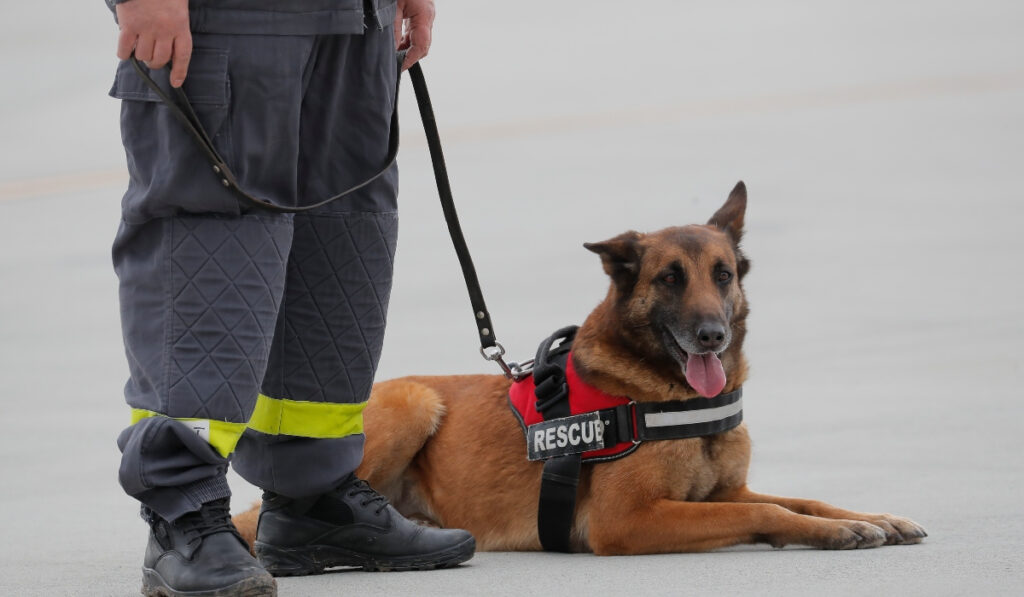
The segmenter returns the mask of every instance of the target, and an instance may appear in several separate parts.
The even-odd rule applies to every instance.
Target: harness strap
[[[299,207],[282,206],[267,199],[256,197],[243,190],[227,163],[220,155],[201,123],[182,88],[171,88],[174,98],[158,85],[133,54],[130,59],[137,73],[187,131],[210,163],[212,171],[223,186],[230,189],[240,198],[261,209],[277,213],[299,213],[314,210],[341,199],[370,184],[389,170],[396,160],[399,148],[398,92],[401,84],[397,83],[391,120],[387,154],[382,168],[365,180],[335,195],[312,204]],[[439,134],[421,65],[417,62],[407,70],[411,78],[429,149],[440,200],[451,239],[461,266],[474,315],[482,350],[498,346],[493,326],[461,227],[455,207],[441,145]],[[396,56],[399,76],[406,52],[401,50]]]
[[[570,539],[575,513],[578,484],[581,472],[581,458],[580,453],[548,459],[544,465],[542,476],[538,508],[538,529],[541,545],[545,551],[570,552]]]
[[[547,419],[569,416],[570,412],[568,399],[569,393],[566,375],[566,359],[579,326],[567,326],[558,330],[539,345],[534,361],[533,374],[535,389],[537,411]],[[555,345],[559,340],[561,344]]]
[[[592,450],[607,448],[626,442],[637,444],[647,441],[693,438],[721,433],[737,426],[742,422],[742,387],[732,392],[709,399],[647,403],[631,403],[575,415],[568,414],[555,418],[546,416],[543,422],[525,426],[528,460],[543,460],[576,454],[583,454]],[[568,445],[538,449],[534,447],[535,434],[549,429],[583,424],[594,419],[601,421],[602,435],[596,446],[588,442],[574,442]],[[586,461],[599,461],[616,459],[628,453],[604,457],[589,457]]]
[[[731,392],[708,399],[635,404],[635,441],[643,441],[690,438],[720,433],[738,426],[742,421],[742,387]]]
[[[547,551],[569,552],[571,532],[575,514],[577,491],[581,470],[582,454],[569,454],[547,459],[543,469],[538,505],[538,532],[542,547]],[[536,409],[547,420],[568,417],[571,413],[565,370],[570,348],[578,327],[568,326],[557,331],[541,343],[535,356],[533,375],[535,383]]]

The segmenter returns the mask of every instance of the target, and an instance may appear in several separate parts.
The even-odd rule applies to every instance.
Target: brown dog
[[[629,232],[604,242],[584,245],[599,255],[612,283],[607,296],[581,326],[573,346],[573,363],[580,379],[614,396],[627,396],[638,403],[697,399],[740,388],[748,373],[742,350],[748,309],[741,282],[750,264],[739,248],[746,205],[746,189],[741,181],[707,224],[670,228],[650,234]],[[742,543],[801,544],[830,550],[919,543],[927,533],[909,519],[883,514],[856,513],[813,500],[777,497],[755,493],[746,486],[751,444],[744,424],[725,432],[698,438],[645,442],[626,458],[583,465],[571,540],[574,549],[603,555],[703,551]],[[469,529],[483,550],[540,550],[536,513],[543,463],[527,461],[524,434],[506,399],[511,383],[501,376],[410,377],[377,384],[365,415],[365,459],[357,472],[404,513],[442,526]],[[253,539],[257,514],[254,509],[235,519],[245,535]]]

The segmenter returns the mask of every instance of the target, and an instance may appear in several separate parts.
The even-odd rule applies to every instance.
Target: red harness
[[[612,396],[580,380],[573,362],[571,344],[578,328],[570,325],[557,331],[541,343],[534,361],[533,374],[511,385],[508,396],[510,407],[522,426],[526,439],[527,458],[532,461],[544,461],[538,505],[538,531],[543,549],[550,551],[571,551],[570,539],[582,463],[614,460],[630,454],[644,441],[685,439],[712,435],[734,429],[742,420],[741,388],[712,398],[637,403],[627,397]]]
[[[565,371],[568,388],[570,413],[574,415],[587,413],[632,404],[631,399],[624,397],[612,396],[582,381],[576,373],[571,351],[567,359]],[[513,384],[509,391],[509,399],[511,407],[524,428],[544,421],[543,416],[537,411],[534,380],[532,375]],[[631,453],[637,445],[632,441],[623,441],[609,447],[585,452],[580,455],[584,461],[591,460],[597,461],[617,459]],[[631,423],[635,435],[636,429],[635,412],[631,411]]]

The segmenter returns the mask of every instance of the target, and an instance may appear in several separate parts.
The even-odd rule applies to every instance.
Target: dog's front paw
[[[925,529],[910,519],[889,514],[882,514],[868,520],[870,523],[879,527],[886,533],[886,545],[907,545],[920,543],[927,534]]]
[[[849,520],[837,520],[833,531],[819,547],[827,549],[841,550],[871,548],[880,546],[886,543],[887,535],[885,530],[871,523]]]

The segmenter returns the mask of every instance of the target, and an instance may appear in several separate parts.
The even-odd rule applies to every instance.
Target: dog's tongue
[[[726,376],[721,361],[714,353],[701,354],[703,355],[690,354],[687,361],[686,374],[687,382],[701,395],[707,398],[716,397],[722,390],[726,383]]]

